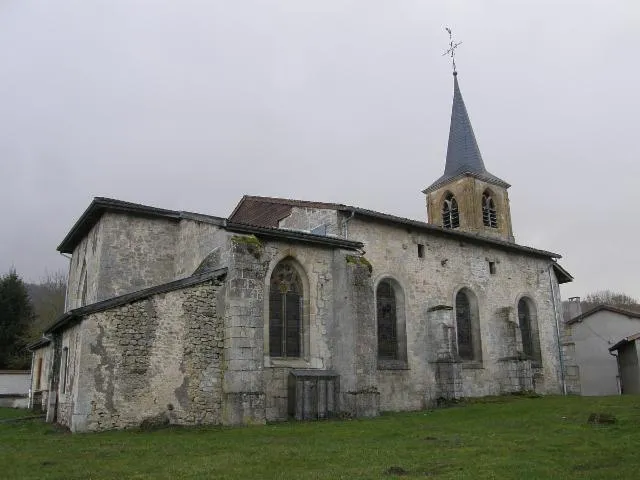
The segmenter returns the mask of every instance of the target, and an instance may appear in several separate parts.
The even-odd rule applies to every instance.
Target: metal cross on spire
[[[450,41],[449,44],[449,48],[441,55],[444,56],[449,55],[452,60],[452,66],[454,75],[458,74],[456,70],[455,55],[455,51],[458,46],[462,44],[462,42],[453,42],[452,31],[449,27],[445,27],[445,30],[448,32]]]

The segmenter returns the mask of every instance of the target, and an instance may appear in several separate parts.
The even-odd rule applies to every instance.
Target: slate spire
[[[427,194],[452,179],[464,174],[468,174],[494,184],[508,188],[509,184],[488,172],[485,167],[480,150],[477,143],[460,89],[456,71],[454,71],[454,91],[446,161],[444,174],[423,192]]]

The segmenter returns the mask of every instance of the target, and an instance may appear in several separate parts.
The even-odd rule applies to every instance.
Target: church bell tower
[[[450,129],[444,174],[425,190],[429,223],[452,229],[480,234],[514,242],[511,220],[508,192],[509,184],[486,170],[460,90],[454,62],[454,90]]]

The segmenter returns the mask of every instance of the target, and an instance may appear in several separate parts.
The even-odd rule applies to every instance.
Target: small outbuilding
[[[611,347],[609,348],[610,352],[617,352],[617,360],[621,391],[622,394],[640,394],[640,332],[636,334],[626,337]]]

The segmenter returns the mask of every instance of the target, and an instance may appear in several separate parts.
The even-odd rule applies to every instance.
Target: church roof
[[[495,176],[486,170],[473,130],[466,107],[460,90],[456,72],[454,72],[454,92],[449,136],[444,174],[422,192],[428,193],[457,178],[466,175],[470,175],[490,183],[506,188],[510,186],[507,182]]]
[[[508,241],[490,237],[479,234],[444,228],[433,224],[353,206],[335,203],[327,203],[281,198],[253,196],[244,195],[228,219],[229,222],[255,225],[277,229],[278,221],[289,215],[294,207],[337,210],[348,215],[364,217],[370,220],[391,224],[400,225],[460,240],[466,240],[472,243],[488,245],[505,250],[518,252],[540,257],[556,259],[561,258],[559,254],[513,243]],[[569,282],[573,278],[563,269],[561,270],[567,274],[562,277],[561,283]],[[273,210],[278,213],[272,215],[269,210]]]

